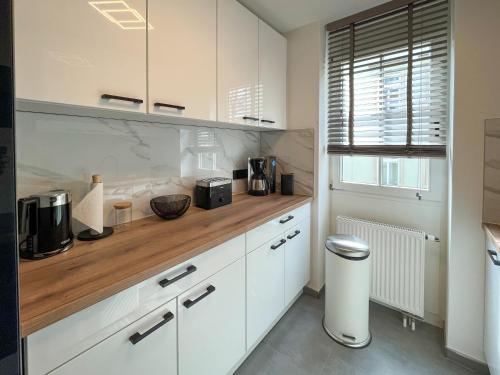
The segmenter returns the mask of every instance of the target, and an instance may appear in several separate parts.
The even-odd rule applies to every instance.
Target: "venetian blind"
[[[448,0],[417,0],[384,14],[329,30],[327,38],[328,58],[328,152],[335,154],[396,155],[405,156],[445,156],[448,124]]]

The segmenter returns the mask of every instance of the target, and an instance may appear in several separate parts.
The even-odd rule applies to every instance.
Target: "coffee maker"
[[[20,199],[18,200],[19,224],[19,235],[26,238],[19,243],[20,257],[28,259],[39,259],[54,255],[67,250],[73,246],[72,220],[71,207],[71,192],[63,190],[54,190],[47,192]]]
[[[248,158],[248,194],[256,196],[264,196],[270,194],[270,185],[269,180],[266,174],[267,162],[266,158],[262,157],[255,158]]]

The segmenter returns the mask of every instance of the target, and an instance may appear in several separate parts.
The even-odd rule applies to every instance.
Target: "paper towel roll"
[[[73,217],[99,234],[103,233],[103,184],[101,176],[95,174],[92,178],[91,190],[76,206],[73,211]]]

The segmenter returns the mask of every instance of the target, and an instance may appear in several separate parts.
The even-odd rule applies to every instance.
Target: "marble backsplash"
[[[247,168],[247,158],[263,155],[276,155],[278,160],[278,183],[281,171],[295,173],[295,193],[313,195],[313,157],[314,140],[312,130],[261,132],[211,128],[95,118],[22,112],[17,112],[16,124],[17,162],[17,188],[18,198],[56,188],[62,188],[72,191],[74,206],[88,193],[92,174],[100,174],[104,181],[104,212],[106,225],[114,225],[113,203],[120,200],[129,200],[133,202],[133,220],[152,215],[149,205],[150,199],[155,196],[180,193],[192,195],[196,179],[215,176],[232,177],[233,170]],[[233,182],[233,194],[246,191],[246,179]]]
[[[485,121],[484,170],[483,197],[483,222],[500,224],[500,119],[493,119]]]
[[[294,174],[294,192],[298,194],[314,196],[314,133],[313,129],[303,129],[301,130],[291,130],[284,132],[266,132],[261,134],[261,153],[264,155],[274,155],[277,159],[277,192],[280,188],[280,176],[282,172]]]
[[[232,177],[232,170],[246,168],[248,156],[260,156],[260,137],[259,132],[161,124],[22,112],[18,112],[16,121],[17,163],[17,187],[18,198],[55,188],[71,189],[74,204],[79,202],[88,191],[92,174],[101,174],[104,180],[105,224],[112,225],[114,221],[112,203],[121,200],[131,200],[133,204],[133,220],[151,215],[149,200],[154,196],[179,193],[192,195],[195,182],[198,178],[218,176]],[[247,186],[235,182],[232,189],[236,194]]]

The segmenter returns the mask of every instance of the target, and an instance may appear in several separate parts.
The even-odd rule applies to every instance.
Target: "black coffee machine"
[[[256,196],[264,196],[270,194],[270,182],[268,176],[266,175],[267,163],[266,158],[262,157],[256,158],[248,158],[248,194]]]
[[[19,247],[21,258],[32,259],[39,259],[54,255],[67,250],[73,246],[73,242],[71,206],[71,192],[63,190],[53,190],[51,191],[31,196],[27,198],[23,198],[18,201],[19,223],[19,232],[21,239]],[[25,234],[25,239],[22,238]]]

